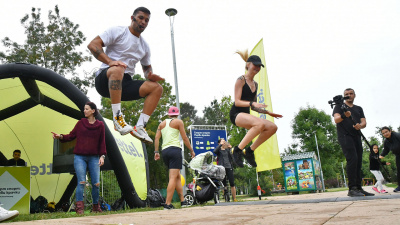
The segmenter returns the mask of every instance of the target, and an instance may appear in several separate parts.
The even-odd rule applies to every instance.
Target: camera
[[[334,105],[340,105],[343,110],[347,111],[346,105],[344,104],[344,100],[351,98],[348,96],[343,97],[342,95],[338,95],[332,98],[334,99],[329,101],[328,102],[329,105],[330,103],[332,110]]]

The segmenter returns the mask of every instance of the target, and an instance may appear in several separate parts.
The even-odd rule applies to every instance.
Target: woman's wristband
[[[154,151],[155,154],[159,154],[159,151]]]
[[[105,155],[101,155],[101,158],[105,159]]]
[[[250,105],[248,106],[252,107],[253,101],[250,101]]]
[[[60,134],[60,138],[58,139],[63,140],[63,136],[64,135]]]

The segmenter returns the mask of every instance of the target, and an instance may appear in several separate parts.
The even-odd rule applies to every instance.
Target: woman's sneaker
[[[239,167],[243,167],[243,151],[238,148],[238,146],[235,146],[232,150],[233,159],[237,166]]]
[[[257,164],[255,160],[254,151],[249,147],[247,148],[246,148],[244,152],[244,156],[247,162],[253,167],[257,167]]]
[[[379,192],[382,193],[389,193],[384,189],[383,189]]]
[[[189,205],[187,201],[185,199],[182,203],[181,201],[181,206],[182,208],[189,207]]]
[[[174,209],[174,206],[172,204],[166,205],[168,204],[164,204],[164,210],[167,210]]]
[[[378,193],[382,193],[375,187],[372,187],[372,191],[373,190]]]

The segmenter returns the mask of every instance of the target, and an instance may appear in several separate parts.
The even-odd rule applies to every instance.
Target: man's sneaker
[[[348,196],[351,197],[363,197],[364,195],[364,194],[360,192],[357,188],[353,188],[348,191]]]
[[[373,190],[378,193],[382,193],[375,187],[372,187],[372,191]]]
[[[182,208],[189,207],[189,205],[187,201],[185,199],[182,203],[181,201],[181,206]]]
[[[244,152],[244,156],[247,162],[253,167],[257,167],[257,164],[255,160],[254,151],[249,147],[247,148],[246,148]]]
[[[392,191],[396,192],[400,192],[400,186],[397,187]]]
[[[16,210],[9,211],[5,209],[0,206],[0,222],[13,219],[14,218],[18,216],[19,214],[20,213]]]
[[[233,159],[237,166],[239,167],[243,167],[243,154],[242,150],[239,149],[238,146],[235,146],[232,150]]]
[[[174,209],[174,206],[172,204],[166,205],[168,204],[164,204],[164,210],[167,210]]]
[[[138,139],[142,141],[143,140],[143,136],[138,132],[137,126],[134,126],[131,132],[130,133],[131,135]]]
[[[384,189],[383,189],[379,192],[382,193],[389,193]]]
[[[153,143],[153,140],[151,139],[143,126],[135,126],[134,130],[143,138],[140,139],[146,143],[151,144]]]
[[[117,115],[117,116],[114,117],[113,120],[115,130],[119,132],[121,135],[125,135],[133,131],[133,130],[132,126],[128,125],[125,121],[124,119],[124,115],[122,115],[119,111]]]
[[[366,191],[361,188],[358,188],[359,192],[365,195],[366,196],[373,196],[376,194],[370,193]]]
[[[233,202],[238,202],[238,200],[236,199],[234,199]]]

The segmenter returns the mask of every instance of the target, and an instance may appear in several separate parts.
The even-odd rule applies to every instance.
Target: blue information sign
[[[192,144],[193,149],[196,155],[207,151],[212,151],[213,153],[214,149],[218,146],[218,140],[223,137],[226,141],[227,136],[226,135],[226,130],[191,130]]]

